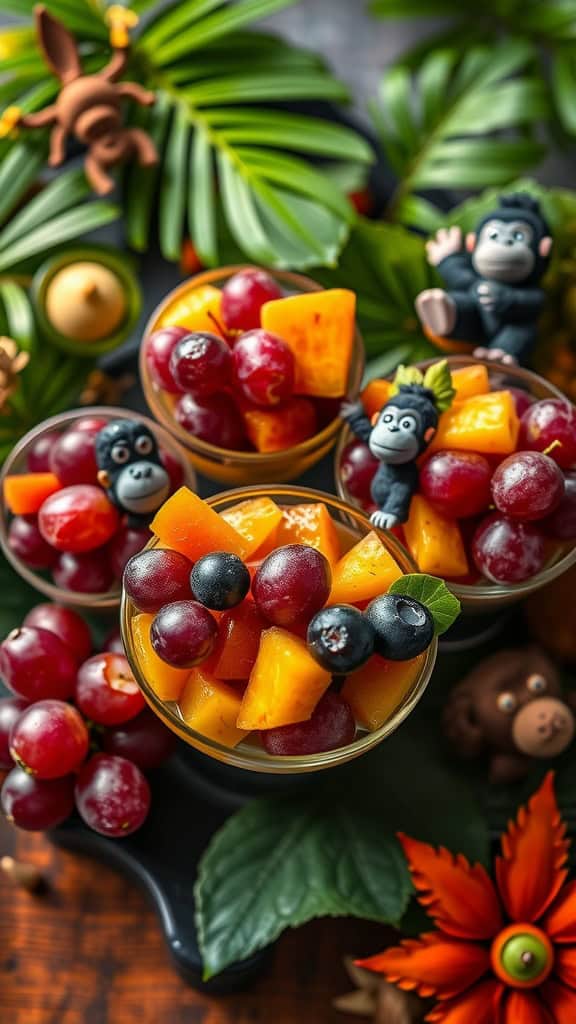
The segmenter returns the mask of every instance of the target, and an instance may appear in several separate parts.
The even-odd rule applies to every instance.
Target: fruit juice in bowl
[[[364,365],[364,346],[355,323],[355,293],[345,289],[324,290],[310,278],[287,272],[270,272],[251,267],[232,266],[199,274],[178,286],[157,307],[146,326],[140,352],[140,377],[146,400],[154,417],[176,438],[200,473],[228,485],[286,481],[302,474],[331,450],[341,427],[338,412],[341,399],[358,394]]]
[[[416,567],[396,538],[371,529],[367,516],[337,498],[308,488],[287,486],[239,488],[202,501],[184,488],[165,503],[152,524],[153,540],[125,569],[121,629],[128,660],[147,701],[164,723],[195,749],[231,766],[256,772],[289,775],[312,772],[347,762],[373,748],[397,728],[419,700],[432,673],[438,647],[429,612],[418,603],[387,593],[392,585]]]
[[[523,368],[458,356],[447,358],[456,392],[451,408],[441,414],[435,438],[419,460],[419,484],[411,502],[408,520],[396,530],[422,571],[442,577],[461,602],[463,614],[488,614],[515,603],[552,581],[576,562],[576,409],[550,382]],[[369,487],[378,464],[367,445],[354,438],[347,426],[340,437],[334,460],[338,494],[369,513],[374,510]],[[366,386],[361,396],[368,416],[374,415],[389,398],[392,380],[374,380]],[[423,371],[437,360],[418,364]]]
[[[122,571],[127,560],[147,543],[150,533],[146,522],[139,517],[133,521],[109,498],[109,493],[99,481],[96,457],[96,439],[103,428],[114,421],[140,426],[155,438],[167,488],[171,493],[183,484],[195,488],[195,474],[184,454],[172,437],[158,424],[131,410],[106,406],[94,406],[69,411],[47,419],[26,434],[7,457],[0,474],[0,543],[3,553],[18,574],[52,601],[72,607],[102,610],[119,608]]]

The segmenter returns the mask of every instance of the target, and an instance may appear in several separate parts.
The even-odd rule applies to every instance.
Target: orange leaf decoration
[[[441,999],[454,997],[474,984],[489,969],[489,956],[487,950],[476,944],[459,941],[437,933],[429,933],[421,936],[419,940],[405,940],[400,946],[389,950],[377,956],[358,962],[358,966],[378,971],[389,981],[408,991],[414,990],[423,998],[435,995]]]
[[[427,1020],[435,1024],[494,1024],[498,1001],[504,990],[500,983],[490,979],[476,985],[465,994],[455,999],[440,1003],[428,1016]]]

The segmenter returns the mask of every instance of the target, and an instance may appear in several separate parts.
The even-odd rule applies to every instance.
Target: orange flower
[[[358,963],[363,967],[384,975],[389,982],[437,1002],[426,1019],[434,1024],[576,1024],[576,881],[566,884],[569,841],[556,803],[551,772],[502,837],[502,853],[495,864],[495,884],[481,865],[471,865],[465,858],[400,835],[418,898],[438,929]]]

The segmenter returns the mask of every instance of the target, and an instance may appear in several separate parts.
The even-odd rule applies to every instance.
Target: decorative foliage
[[[390,592],[404,595],[417,600],[428,608],[434,620],[435,631],[439,636],[452,626],[460,614],[461,606],[459,601],[451,592],[444,581],[440,578],[421,573],[403,575],[391,585]]]

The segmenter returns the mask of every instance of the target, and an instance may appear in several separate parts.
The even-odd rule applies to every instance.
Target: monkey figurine
[[[122,125],[121,100],[127,98],[147,107],[155,102],[155,95],[133,82],[116,82],[126,68],[128,36],[121,24],[129,24],[129,11],[121,15],[121,8],[113,7],[108,10],[115,13],[116,28],[112,20],[113,56],[105,68],[93,75],[83,74],[76,42],[66,27],[42,6],[36,6],[35,11],[36,30],[46,63],[63,84],[55,103],[37,112],[24,115],[16,108],[10,108],[11,115],[3,128],[13,130],[20,125],[26,128],[51,127],[49,166],[58,166],[65,160],[67,135],[72,134],[89,149],[84,162],[86,175],[94,191],[102,195],[111,191],[115,185],[108,168],[134,156],[143,167],[158,163],[158,154],[150,137],[141,129]]]
[[[139,421],[128,419],[112,420],[97,433],[95,444],[99,483],[107,490],[109,499],[124,513],[128,514],[128,526],[135,527],[146,525],[167,497],[170,489],[170,478],[160,458],[158,446],[155,437],[146,425]]]
[[[538,201],[528,193],[520,192],[501,196],[499,206],[479,222],[476,231],[467,235],[464,249],[461,229],[457,227],[439,230],[435,239],[428,242],[426,248],[429,263],[437,268],[448,289],[433,288],[421,292],[416,299],[416,310],[423,325],[432,333],[443,337],[467,340],[477,345],[474,354],[477,358],[488,358],[512,364],[525,360],[537,339],[537,323],[544,301],[544,293],[539,284],[547,268],[552,244],[549,228],[541,212]]]
[[[576,694],[564,693],[556,668],[544,652],[535,646],[500,651],[478,664],[452,692],[444,711],[443,722],[444,734],[457,754],[466,759],[487,757],[489,762],[489,778],[492,783],[508,783],[520,780],[528,773],[532,759],[554,758],[566,750],[574,737],[575,723],[572,707],[576,709]]]
[[[416,459],[426,450],[436,433],[440,412],[448,408],[455,394],[446,360],[431,365],[424,375],[415,367],[398,367],[391,396],[379,412],[369,419],[361,402],[346,402],[341,405],[340,415],[349,425],[354,434],[368,445],[371,452],[380,462],[371,485],[371,495],[378,509],[370,515],[370,522],[379,529],[389,529],[408,520],[411,500],[418,486],[419,474]]]

